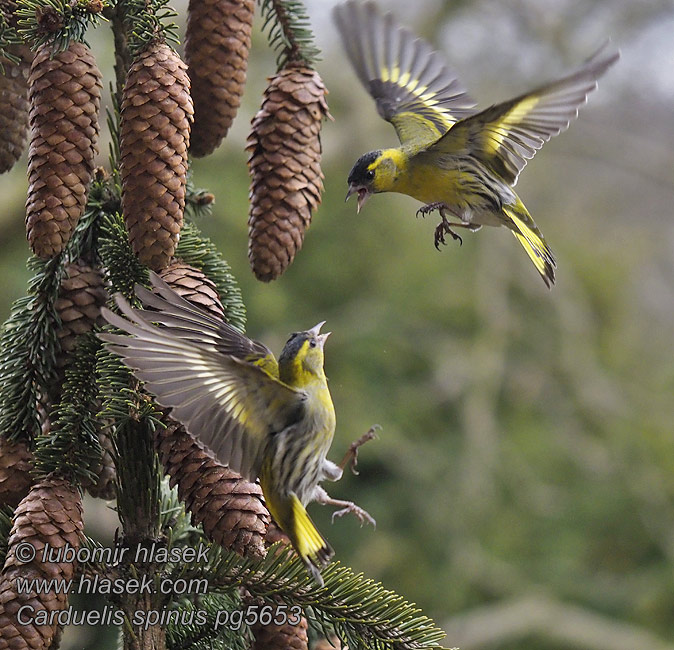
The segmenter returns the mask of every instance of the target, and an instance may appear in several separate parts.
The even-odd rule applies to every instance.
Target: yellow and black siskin
[[[359,211],[371,194],[390,191],[406,194],[424,203],[418,214],[426,214],[438,209],[442,220],[435,230],[435,247],[445,243],[445,234],[461,241],[454,228],[464,228],[474,231],[485,225],[508,227],[526,251],[548,287],[554,284],[556,261],[541,233],[513,188],[526,163],[546,141],[565,130],[606,70],[618,60],[619,53],[603,47],[576,70],[568,75],[515,98],[478,112],[461,84],[430,45],[396,23],[390,14],[381,15],[374,3],[350,0],[334,8],[334,17],[347,54],[360,80],[374,99],[380,116],[394,125],[401,147],[374,150],[360,157],[349,174],[347,199],[357,193]]]
[[[102,312],[107,321],[131,336],[108,333],[98,334],[111,350],[118,354],[161,405],[172,409],[171,416],[184,425],[186,430],[212,451],[218,460],[250,481],[260,480],[267,507],[317,582],[322,585],[320,570],[333,557],[334,551],[312,522],[305,508],[311,500],[342,507],[333,517],[353,512],[362,522],[375,523],[366,512],[351,502],[332,499],[318,483],[323,480],[338,481],[349,458],[355,462],[356,442],[339,466],[327,459],[335,429],[335,413],[324,369],[324,344],[330,333],[320,333],[323,322],[308,330],[291,335],[277,362],[273,354],[264,344],[250,339],[228,324],[182,298],[155,274],[150,273],[156,294],[137,284],[136,295],[147,309],[133,308],[120,294],[116,296],[117,305],[126,319],[104,308]],[[371,438],[373,434],[366,434],[361,441]]]

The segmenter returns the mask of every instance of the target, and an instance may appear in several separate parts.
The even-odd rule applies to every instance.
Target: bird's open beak
[[[359,213],[364,204],[371,194],[365,187],[361,186],[354,185],[350,185],[346,195],[345,200],[346,202],[353,194],[358,193],[358,198],[357,213]]]
[[[322,327],[325,323],[327,321],[322,321],[312,328],[308,330],[308,333],[312,334],[314,336],[318,336]]]
[[[316,337],[316,339],[321,347],[322,348],[326,340],[330,336],[331,332],[327,332],[323,334],[320,334],[320,330],[325,323],[325,321],[322,321],[308,331],[311,334]]]

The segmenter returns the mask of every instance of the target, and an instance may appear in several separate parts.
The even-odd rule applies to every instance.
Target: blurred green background
[[[546,145],[524,171],[517,189],[558,257],[558,284],[549,292],[514,238],[502,229],[485,229],[437,252],[432,243],[435,218],[415,219],[416,202],[399,195],[375,196],[357,216],[355,202],[343,204],[348,171],[358,154],[397,142],[392,128],[381,120],[344,58],[328,13],[333,1],[308,1],[323,61],[317,66],[331,92],[328,98],[334,120],[323,127],[325,195],[296,261],[281,279],[267,286],[256,281],[248,268],[246,134],[275,61],[257,24],[244,102],[229,137],[213,157],[193,162],[194,182],[216,193],[213,215],[199,224],[225,254],[241,284],[249,315],[248,333],[279,351],[288,333],[326,319],[333,334],[327,347],[327,369],[339,418],[332,458],[375,422],[384,427],[379,438],[362,449],[359,474],[327,486],[334,496],[356,500],[378,520],[376,531],[347,518],[330,525],[329,511],[315,504],[309,509],[343,561],[415,602],[449,632],[446,644],[468,650],[674,650],[674,136],[674,6],[670,0],[482,0],[379,2],[441,50],[481,106],[514,96],[577,65],[609,36],[623,54],[568,132]],[[11,301],[23,294],[28,281],[23,215],[26,187],[25,159],[1,180],[0,317],[6,318]],[[88,529],[109,541],[116,524],[112,510],[89,500],[85,512]],[[69,631],[63,648],[115,647],[95,628]],[[89,37],[108,80],[112,80],[112,39],[105,25]],[[100,164],[107,164],[107,135],[101,146]],[[175,4],[184,22],[185,4]]]

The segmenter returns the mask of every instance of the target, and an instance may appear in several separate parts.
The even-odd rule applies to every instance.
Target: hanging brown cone
[[[154,42],[138,55],[130,67],[124,89],[121,110],[121,143],[122,203],[125,222],[133,248],[141,262],[156,271],[166,267],[174,253],[183,221],[187,172],[187,158],[193,109],[186,67],[177,54],[165,43]]]
[[[43,45],[37,52],[31,66],[29,85],[31,137],[28,168],[29,184],[26,219],[27,237],[34,253],[43,258],[51,258],[62,251],[85,207],[88,189],[94,167],[94,158],[97,152],[98,119],[101,91],[101,75],[91,52],[85,44],[73,41],[66,50],[54,54],[52,44]]]
[[[53,584],[64,584],[74,578],[75,563],[60,560],[45,562],[41,555],[46,546],[56,549],[67,546],[78,550],[82,531],[82,509],[79,491],[63,479],[51,475],[36,483],[16,508],[4,567],[0,576],[0,650],[40,650],[49,648],[57,633],[58,625],[38,625],[33,622],[26,623],[24,615],[20,623],[18,612],[24,606],[32,607],[22,612],[46,612],[48,617],[53,611],[57,613],[67,608],[67,593],[26,591],[19,592],[16,579],[31,580],[53,580]],[[35,549],[35,557],[31,559],[30,550]]]
[[[196,157],[206,156],[215,149],[226,135],[233,121],[240,103],[246,79],[247,62],[251,43],[251,35],[254,7],[254,0],[190,0],[188,10],[185,43],[185,59],[188,66],[195,112],[189,152]]]
[[[203,272],[179,260],[174,260],[169,266],[160,273],[161,278],[170,285],[173,290],[185,299],[202,308],[212,313],[216,318],[225,319],[225,315],[216,286]]]
[[[0,71],[0,105],[2,109],[0,113],[0,174],[9,171],[21,156],[25,147],[28,134],[29,119],[28,80],[33,54],[29,47],[21,45],[12,45],[7,48],[9,53],[19,58],[21,62],[15,63],[0,56],[0,62],[4,69],[4,73]]]
[[[33,457],[26,443],[22,441],[11,441],[0,435],[0,504],[15,507],[27,494],[33,480],[30,474],[32,469]]]
[[[294,625],[287,623],[280,625],[271,624],[267,625],[257,625],[252,627],[254,639],[252,650],[308,650],[308,623],[306,618],[302,616],[298,624]]]
[[[251,177],[251,204],[249,218],[249,259],[254,273],[259,280],[268,281],[278,278],[290,264],[302,245],[305,232],[311,223],[312,213],[321,201],[322,184],[320,130],[323,117],[329,116],[325,96],[327,92],[319,74],[309,68],[289,66],[270,79],[261,108],[254,119],[247,146],[250,156],[248,161]]]
[[[182,426],[170,420],[166,429],[158,429],[155,435],[156,447],[160,460],[169,476],[171,487],[177,485],[179,497],[185,504],[186,510],[190,512],[194,523],[201,524],[207,538],[245,557],[260,558],[265,556],[264,538],[270,518],[265,506],[260,486],[245,480],[228,468],[224,467],[210,456],[196,440],[186,432]]]
[[[62,281],[58,298],[53,305],[61,321],[61,326],[57,333],[61,349],[60,353],[57,358],[57,364],[61,369],[66,365],[77,344],[77,337],[91,331],[95,325],[101,325],[106,324],[100,313],[101,307],[105,305],[108,296],[102,272],[81,261],[67,264],[65,276]]]
[[[109,426],[102,425],[98,432],[98,438],[102,451],[102,455],[100,461],[92,472],[97,476],[96,482],[88,485],[82,485],[92,497],[108,500],[114,499],[116,495],[116,489],[115,485],[116,477],[116,470],[113,457],[114,449]]]

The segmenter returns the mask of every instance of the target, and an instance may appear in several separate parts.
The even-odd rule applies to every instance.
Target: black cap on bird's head
[[[348,177],[349,188],[346,197],[345,201],[354,193],[358,193],[358,213],[370,195],[374,193],[373,183],[375,178],[375,171],[371,167],[374,162],[381,156],[381,150],[377,150],[365,154],[359,158],[353,167]]]
[[[325,322],[324,320],[312,328],[306,331],[291,334],[283,349],[279,359],[279,365],[283,366],[292,361],[296,360],[299,356],[306,357],[310,357],[314,356],[313,351],[320,352],[320,361],[322,364],[322,352],[325,342],[330,334],[330,332],[320,333],[321,328]]]

